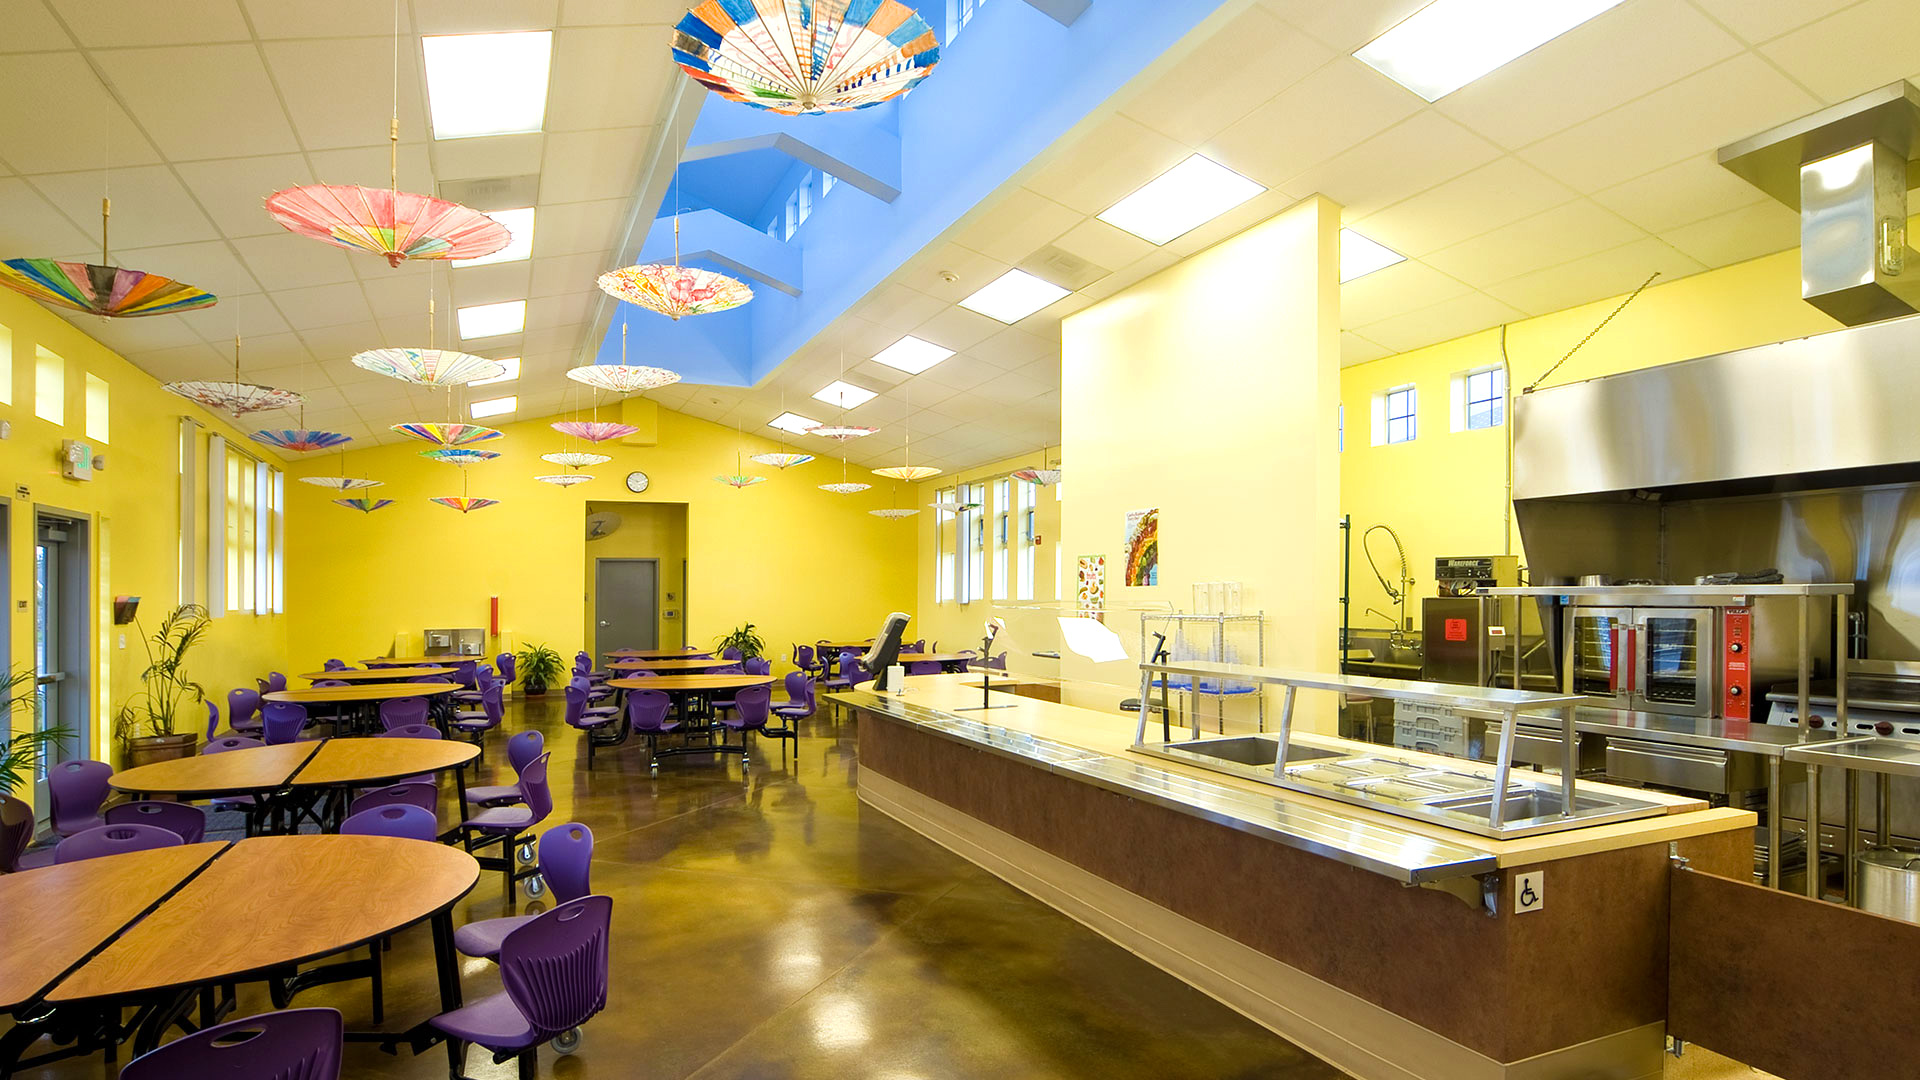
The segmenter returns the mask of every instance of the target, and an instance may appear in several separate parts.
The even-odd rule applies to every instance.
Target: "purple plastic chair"
[[[109,780],[113,773],[112,767],[103,762],[77,759],[50,766],[47,771],[51,823],[56,833],[64,838],[104,825],[100,810],[109,792]]]
[[[744,673],[751,675],[771,675],[771,661],[764,658],[753,658],[743,661]]]
[[[578,1041],[576,1030],[605,1007],[609,979],[608,960],[612,900],[605,896],[589,895],[555,907],[507,935],[498,957],[504,991],[429,1020],[430,1025],[447,1035],[455,1074],[460,1073],[465,1043],[477,1044],[501,1059],[517,1055],[522,1079],[537,1077],[537,1046],[551,1039],[564,1054]]]
[[[269,702],[261,709],[264,728],[264,742],[268,745],[280,745],[296,742],[308,721],[307,711],[303,705],[290,702]]]
[[[335,679],[321,679],[311,683],[314,688],[343,687],[351,685],[347,681]]]
[[[438,822],[433,811],[411,803],[394,802],[358,810],[343,821],[339,831],[341,835],[382,836],[433,842],[437,840],[439,832]]]
[[[509,739],[507,750],[508,761],[517,776],[526,768],[527,764],[544,752],[544,736],[539,730],[527,730],[516,734]],[[517,782],[509,785],[471,786],[466,789],[466,801],[470,804],[481,806],[511,805],[522,801],[521,785]]]
[[[721,657],[725,661],[736,662],[743,660],[743,653],[736,647],[730,646],[722,650]]]
[[[335,671],[348,670],[349,666],[344,661],[337,658],[330,658],[324,662],[323,669],[329,671]]]
[[[547,779],[549,754],[543,753],[528,764],[520,774],[523,805],[494,807],[480,811],[459,825],[464,849],[471,854],[497,843],[502,850],[499,856],[474,855],[482,868],[502,871],[506,899],[513,903],[517,894],[516,883],[519,879],[536,875],[537,868],[517,869],[514,850],[524,833],[543,822],[552,811],[552,799]]]
[[[503,685],[494,682],[482,693],[480,710],[457,710],[448,724],[449,730],[456,733],[467,735],[476,746],[482,746],[485,732],[498,728],[503,721]]]
[[[257,715],[262,703],[260,692],[251,689],[239,688],[228,692],[228,728],[236,734],[257,735],[262,731],[262,723]]]
[[[1001,654],[988,660],[985,665],[988,669],[1004,671],[1007,667],[1008,652],[1004,650]]]
[[[804,670],[788,673],[784,682],[787,700],[770,704],[770,713],[784,722],[781,726],[764,725],[759,733],[766,737],[793,741],[797,752],[798,722],[811,716],[815,712],[814,683]]]
[[[440,739],[444,737],[439,729],[430,724],[421,723],[419,724],[404,724],[389,728],[382,732],[379,737],[411,738],[422,739]]]
[[[236,1020],[178,1038],[131,1061],[119,1072],[122,1080],[334,1080],[340,1076],[344,1033],[342,1014],[332,1008],[303,1008],[270,1013]]]
[[[182,845],[182,839],[178,834],[155,825],[131,824],[101,825],[61,840],[55,850],[55,863],[61,864],[145,850]]]
[[[604,693],[596,689],[586,677],[577,675],[570,680],[570,687],[581,690],[586,696],[585,714],[589,716],[613,716],[619,713],[619,707],[610,705],[593,705],[593,701],[606,697],[611,691],[610,689]],[[653,672],[635,672],[636,675],[653,676]]]
[[[362,792],[351,803],[348,810],[349,819],[366,811],[382,807],[403,805],[418,807],[433,815],[437,811],[438,789],[434,784],[408,781]]]
[[[197,844],[204,839],[206,824],[206,812],[198,807],[182,802],[134,801],[117,805],[107,810],[104,820],[108,826],[127,824],[149,825],[165,829],[178,835],[184,844]]]
[[[854,689],[864,682],[871,680],[872,676],[858,658],[850,658],[842,665],[846,672],[847,688]]]
[[[681,727],[680,722],[667,720],[672,704],[671,696],[663,692],[646,688],[627,691],[626,704],[630,729],[647,737],[651,768],[658,768],[657,744],[660,736],[674,733]]]
[[[851,689],[850,675],[859,655],[849,650],[840,652],[836,672],[823,681],[829,690]]]
[[[383,727],[389,729],[403,725],[422,724],[428,723],[430,708],[428,699],[423,697],[417,698],[398,698],[382,701],[379,708],[379,714]]]
[[[734,699],[735,708],[720,717],[720,723],[726,730],[741,734],[742,765],[749,764],[748,749],[748,736],[764,728],[769,718],[770,710],[771,687],[766,685],[744,688],[736,692]]]
[[[52,850],[34,853],[40,857],[29,862],[23,862],[34,837],[35,823],[33,806],[11,795],[0,795],[0,872],[10,873],[49,864],[52,860]]]
[[[516,675],[516,658],[512,652],[502,652],[495,657],[495,665],[501,680],[509,685],[515,681]]]
[[[252,836],[256,816],[260,810],[260,804],[252,798],[240,796],[216,797],[209,804],[209,811],[237,811],[246,816],[247,835]],[[210,741],[203,746],[200,754],[207,755],[227,752],[235,750],[260,747],[266,745],[260,739],[230,735]]]
[[[624,740],[624,733],[617,733],[618,709],[589,708],[588,704],[589,696],[583,679],[577,678],[565,690],[565,722],[571,727],[583,732],[587,738],[588,768],[592,769],[596,748],[601,745],[617,745]],[[605,733],[607,729],[616,729],[613,734]]]
[[[259,739],[249,737],[228,735],[214,740],[205,744],[200,753],[204,755],[225,752],[240,749],[260,747],[266,744]]]
[[[558,905],[590,895],[590,867],[594,841],[591,831],[583,824],[570,822],[548,830],[540,837],[538,857],[541,875]],[[513,931],[533,921],[538,915],[522,915],[475,921],[458,928],[454,938],[455,948],[464,955],[496,961],[505,938]]]
[[[942,665],[936,661],[914,661],[906,664],[906,674],[911,676],[930,675],[936,675],[942,673]]]
[[[482,664],[474,667],[474,689],[458,690],[451,695],[456,702],[471,704],[478,703],[487,687],[496,682],[491,666]]]
[[[220,720],[219,706],[215,700],[209,698],[204,700],[207,709],[208,719],[205,741],[210,743],[216,738]]]

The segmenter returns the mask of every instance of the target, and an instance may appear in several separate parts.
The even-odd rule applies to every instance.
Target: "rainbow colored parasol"
[[[598,389],[624,394],[653,389],[680,381],[682,376],[677,372],[657,367],[621,364],[590,364],[570,369],[566,374],[569,379]]]
[[[510,230],[490,217],[463,205],[420,194],[352,185],[315,184],[281,190],[268,197],[264,207],[277,222],[292,232],[344,248],[383,255],[394,268],[407,259],[471,259],[498,252],[512,241]]]
[[[418,422],[392,425],[390,429],[397,433],[445,447],[459,447],[503,437],[503,431],[482,426],[457,422]]]
[[[196,287],[156,274],[113,266],[35,258],[20,258],[0,262],[0,284],[47,304],[108,317],[138,317],[173,313],[209,307],[217,303],[217,297]]]
[[[829,113],[868,107],[906,93],[927,77],[940,58],[934,29],[911,7],[896,0],[711,0],[691,9],[676,25],[671,37],[672,58],[689,76],[725,99],[788,115]]]
[[[311,476],[297,478],[303,483],[324,487],[343,492],[380,486],[385,482],[371,479],[334,476]]]
[[[635,434],[639,431],[638,427],[609,421],[589,421],[569,420],[552,422],[551,427],[560,433],[573,436],[592,443],[598,443]]]
[[[815,460],[814,455],[787,451],[779,451],[751,455],[750,459],[762,464],[781,469],[797,466]]]
[[[744,305],[753,298],[752,289],[742,281],[714,271],[679,265],[677,249],[674,262],[633,265],[604,273],[596,280],[600,290],[616,298],[677,320],[685,316],[716,313]],[[676,219],[676,250],[678,224]]]
[[[542,459],[551,463],[574,469],[602,464],[613,460],[609,455],[587,452],[569,451],[551,453],[542,455]]]
[[[498,504],[499,500],[486,498],[463,496],[447,496],[443,497],[432,497],[429,501],[458,510],[464,514]]]
[[[249,436],[252,440],[294,452],[309,452],[336,447],[352,441],[351,436],[338,433],[301,428],[297,429],[265,429],[253,432]]]
[[[438,462],[459,465],[465,465],[492,460],[501,456],[501,452],[475,449],[462,446],[448,446],[419,452],[421,456]]]
[[[432,348],[399,347],[365,351],[352,356],[352,363],[361,368],[411,384],[433,387],[446,387],[502,377],[507,369],[498,361],[452,350]]]
[[[367,497],[343,498],[331,500],[337,505],[370,513],[390,505],[395,501],[391,499],[379,499]]]

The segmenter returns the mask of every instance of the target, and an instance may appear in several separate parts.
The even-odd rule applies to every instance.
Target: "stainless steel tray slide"
[[[1485,874],[1498,867],[1493,855],[1466,845],[1356,818],[1333,805],[1322,806],[1238,788],[1134,758],[1105,754],[922,706],[892,695],[868,693],[855,696],[860,708],[957,743],[1010,758],[1146,802],[1313,853],[1411,885]]]

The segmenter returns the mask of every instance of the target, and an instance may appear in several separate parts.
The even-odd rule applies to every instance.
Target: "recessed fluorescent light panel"
[[[1404,256],[1381,244],[1350,229],[1343,228],[1340,235],[1341,245],[1340,280],[1343,283],[1406,260]]]
[[[959,302],[960,306],[1008,324],[1015,323],[1067,295],[1069,291],[1018,269],[1013,269]]]
[[[1110,207],[1098,218],[1156,244],[1165,244],[1267,190],[1263,186],[1199,154],[1194,154]]]
[[[911,374],[917,374],[954,355],[954,351],[908,335],[871,358],[877,362]]]
[[[551,30],[512,33],[487,33],[423,37],[423,43],[433,138],[446,139],[541,131],[547,98],[552,41]]]
[[[1431,103],[1618,5],[1623,0],[1435,0],[1355,52],[1353,56]]]
[[[812,395],[814,399],[845,409],[854,408],[871,400],[877,396],[874,392],[839,380],[835,380]]]
[[[806,434],[811,427],[819,426],[820,422],[802,415],[789,412],[784,412],[769,422],[768,426],[796,435]]]
[[[488,216],[507,228],[511,235],[510,243],[500,250],[478,258],[450,261],[454,268],[472,267],[528,259],[531,252],[535,215],[535,208],[523,208],[488,212]]]
[[[520,333],[525,327],[526,300],[517,300],[500,303],[462,307],[457,312],[460,338],[468,340]]]
[[[494,358],[496,362],[503,366],[504,374],[493,378],[471,381],[466,385],[473,386],[478,386],[502,383],[516,380],[520,377],[522,364],[521,357],[513,357]]]
[[[517,395],[473,402],[470,407],[470,416],[474,419],[480,419],[512,413],[517,409]]]

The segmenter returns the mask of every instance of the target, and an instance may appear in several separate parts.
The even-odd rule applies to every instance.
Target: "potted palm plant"
[[[755,624],[748,622],[730,631],[718,639],[716,649],[723,652],[729,648],[738,650],[742,660],[764,657],[765,642],[755,629]]]
[[[204,687],[186,677],[184,666],[189,651],[207,634],[211,623],[205,608],[194,603],[173,607],[150,636],[142,637],[149,663],[141,674],[143,688],[129,699],[116,714],[116,734],[121,743],[129,768],[157,761],[191,756],[197,751],[198,735],[194,730],[176,731],[176,725],[189,720],[185,710],[205,700]]]
[[[529,696],[543,696],[550,685],[561,677],[565,669],[564,659],[556,650],[543,644],[530,644],[516,654],[516,670],[521,680],[524,693]]]

